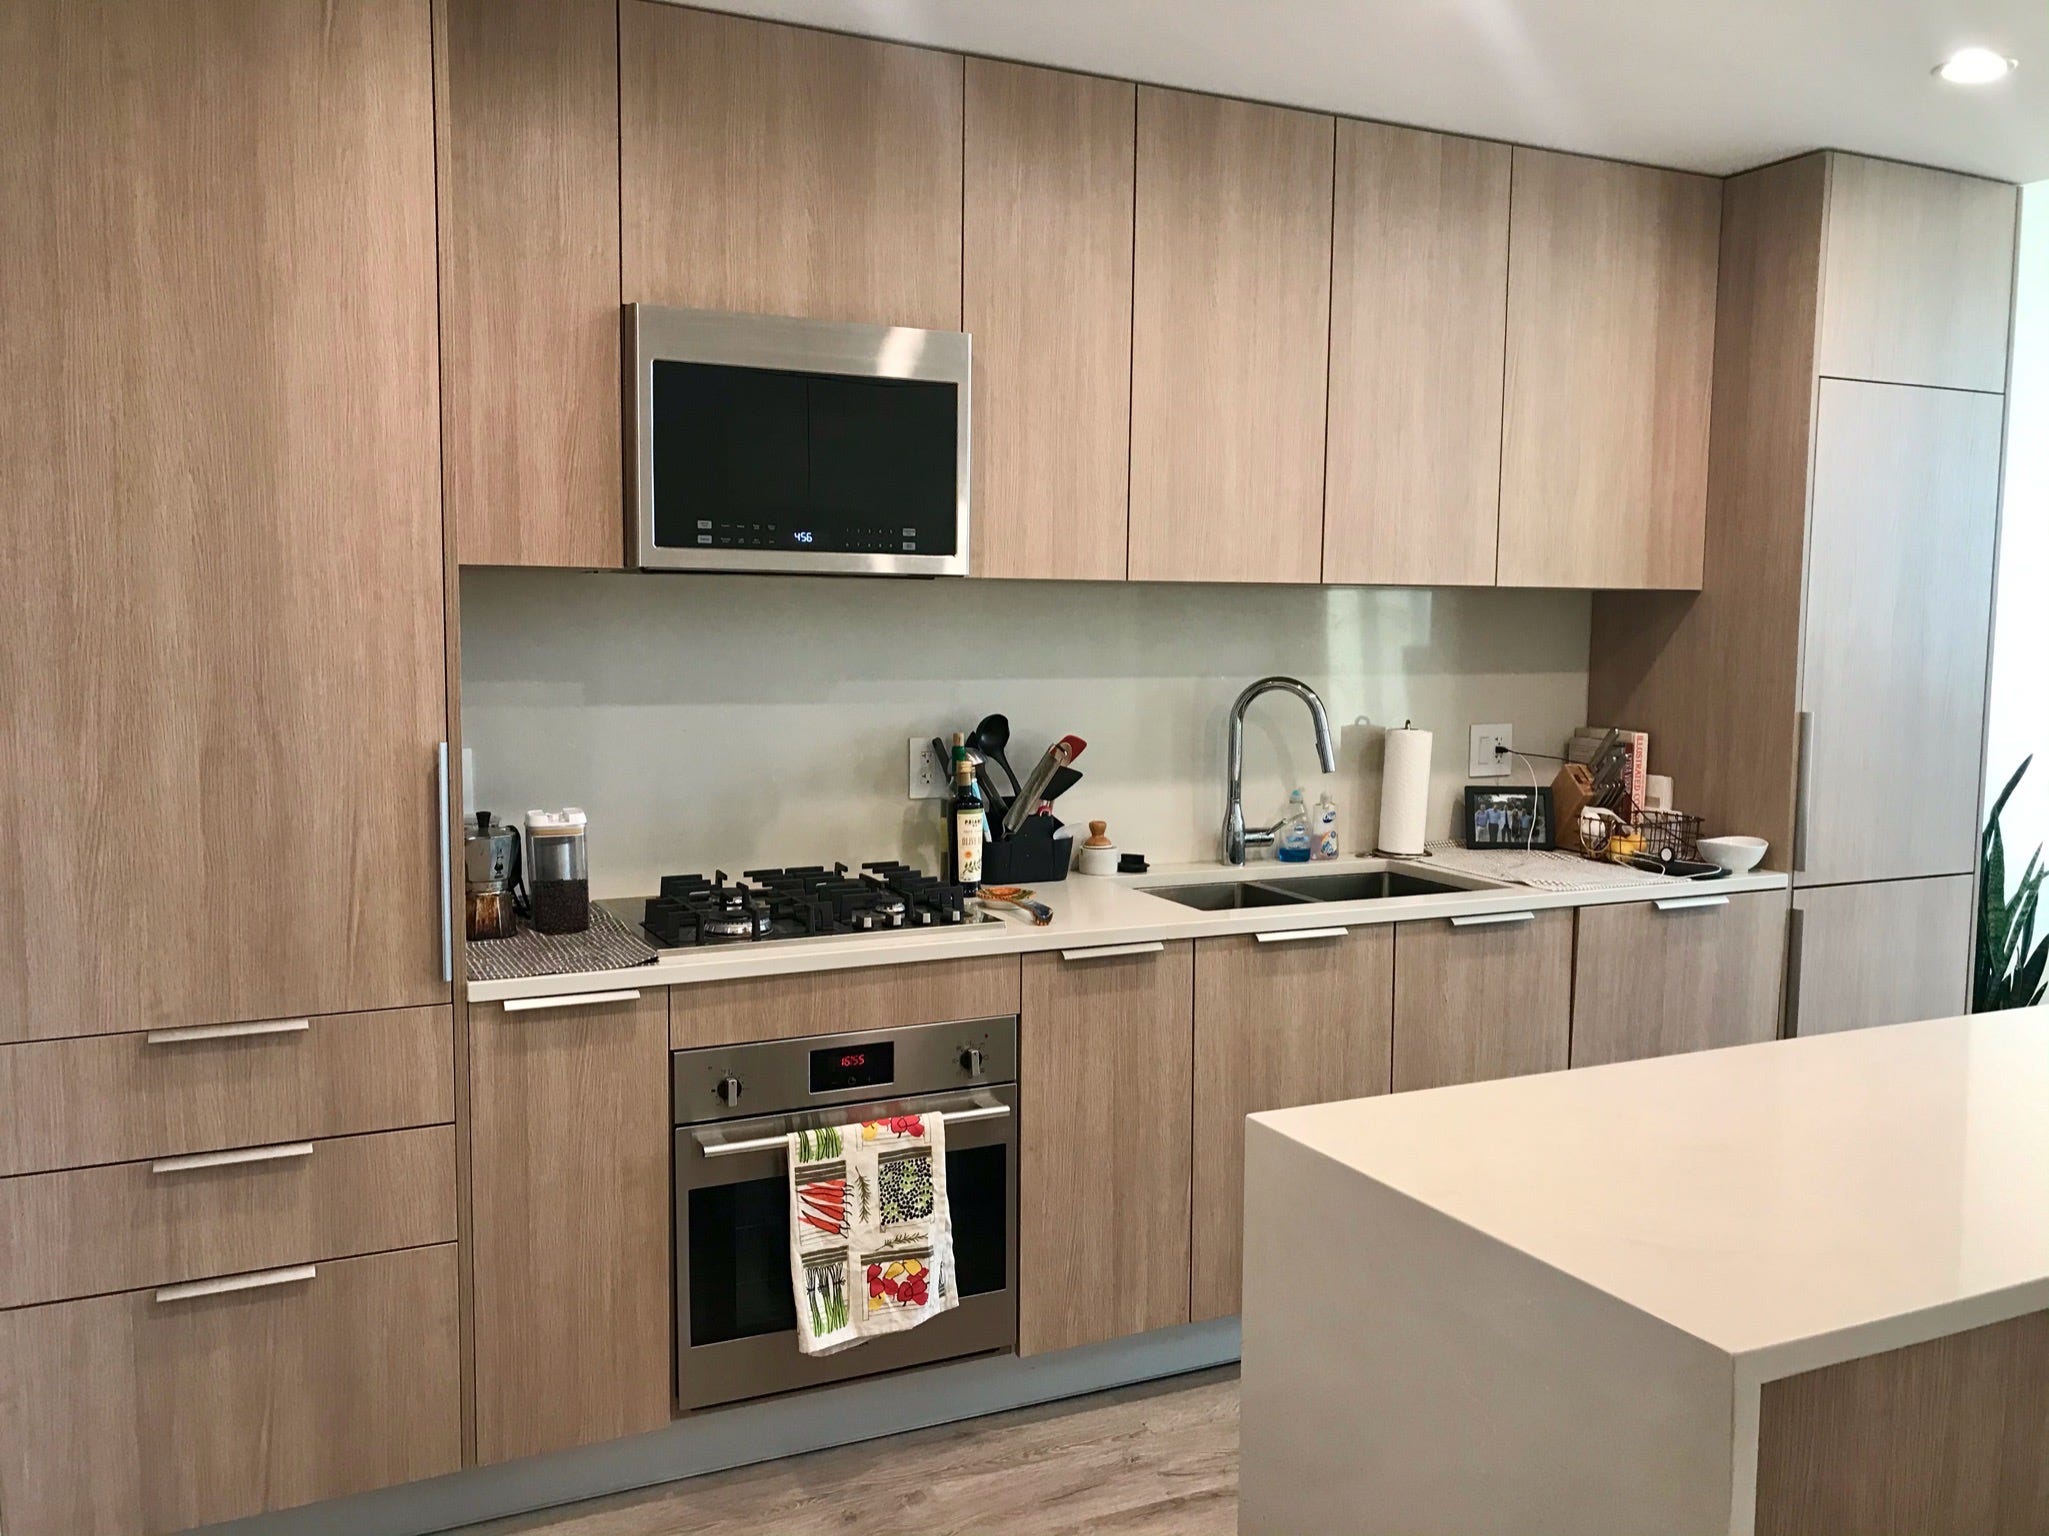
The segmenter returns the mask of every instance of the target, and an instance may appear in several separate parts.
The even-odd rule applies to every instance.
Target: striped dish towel
[[[945,1167],[943,1117],[930,1113],[795,1132],[787,1138],[792,1230],[791,1261],[800,1349],[808,1355],[832,1354],[875,1336],[905,1330],[957,1305]]]

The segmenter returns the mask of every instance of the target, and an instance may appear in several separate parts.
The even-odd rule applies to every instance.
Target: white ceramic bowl
[[[1720,836],[1700,839],[1698,845],[1701,857],[1736,874],[1747,873],[1760,863],[1768,848],[1767,840],[1748,836]]]

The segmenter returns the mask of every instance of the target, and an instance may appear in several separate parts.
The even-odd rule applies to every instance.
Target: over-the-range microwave
[[[628,404],[636,487],[632,514],[638,563],[643,569],[966,576],[969,556],[971,340],[964,333],[633,305],[627,310],[633,365]]]

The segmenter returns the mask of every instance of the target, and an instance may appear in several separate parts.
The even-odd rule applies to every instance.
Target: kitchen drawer
[[[786,976],[697,983],[673,988],[671,1007],[672,1046],[677,1049],[1009,1015],[1019,1012],[1021,969],[1018,955],[888,965]]]
[[[1565,1069],[1569,1058],[1573,953],[1573,913],[1565,908],[1406,922],[1396,927],[1392,1043],[1392,1088],[1399,1092]]]
[[[453,1120],[453,1038],[449,1008],[431,1006],[191,1030],[170,1030],[0,1046],[0,1176],[448,1122]]]
[[[443,1126],[236,1150],[149,1162],[126,1163],[0,1180],[0,1309],[255,1270],[452,1241],[456,1238],[454,1126]]]
[[[456,1247],[444,1244],[269,1273],[251,1288],[191,1296],[149,1289],[0,1313],[0,1499],[10,1536],[147,1536],[451,1472],[460,1466]]]
[[[1577,915],[1571,1065],[1578,1067],[1770,1040],[1778,1035],[1788,903],[1785,892],[1759,892],[1730,896],[1704,888],[1654,900],[1585,907]]]

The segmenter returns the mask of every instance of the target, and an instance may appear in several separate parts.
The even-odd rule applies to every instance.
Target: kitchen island
[[[1268,1532],[1801,1536],[2041,1532],[2049,1520],[2049,1009],[1911,1024],[1254,1115],[1246,1139],[1242,1530]]]

